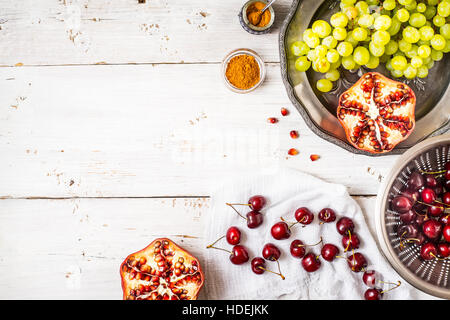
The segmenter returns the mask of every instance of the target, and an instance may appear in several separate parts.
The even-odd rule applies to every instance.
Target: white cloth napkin
[[[398,288],[385,294],[384,299],[414,299],[423,298],[424,294],[411,286],[396,273],[381,254],[369,230],[359,206],[350,196],[343,185],[328,183],[304,173],[288,169],[282,169],[276,173],[236,178],[226,182],[212,195],[211,206],[206,227],[206,246],[225,234],[229,226],[238,226],[243,234],[241,244],[248,248],[250,261],[242,265],[234,265],[230,262],[228,253],[218,250],[210,249],[206,250],[206,295],[208,299],[363,299],[366,287],[362,280],[362,272],[356,273],[351,271],[345,259],[336,259],[331,263],[321,258],[321,269],[309,274],[301,267],[301,259],[294,259],[289,252],[289,247],[292,240],[299,239],[308,244],[316,243],[322,235],[325,243],[333,243],[341,249],[340,255],[344,255],[341,240],[342,236],[337,231],[335,222],[320,225],[317,213],[323,208],[328,207],[334,209],[337,214],[337,220],[343,216],[351,217],[355,224],[355,230],[362,243],[357,251],[362,253],[368,261],[368,267],[376,270],[382,274],[385,281],[395,282],[401,279],[402,285]],[[246,203],[249,197],[258,194],[263,195],[268,199],[268,203],[262,211],[264,215],[264,223],[256,229],[247,228],[245,220],[239,217],[225,202]],[[283,280],[278,276],[267,272],[261,275],[254,274],[251,270],[250,262],[252,258],[258,256],[262,257],[263,245],[270,242],[279,247],[282,252],[280,260],[281,269],[287,280]],[[270,227],[282,217],[289,221],[295,222],[294,213],[296,209],[303,206],[309,208],[315,215],[314,222],[303,228],[298,224],[293,227],[291,238],[281,241],[273,239],[270,233]],[[223,239],[215,245],[229,250],[233,247]],[[267,261],[265,266],[273,270],[277,270],[276,262]],[[306,249],[320,255],[321,245]],[[236,206],[244,216],[250,210],[245,206]]]

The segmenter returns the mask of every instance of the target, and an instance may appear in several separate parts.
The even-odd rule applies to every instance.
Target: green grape
[[[291,51],[293,55],[298,56],[306,55],[310,49],[304,41],[295,41],[291,46]]]
[[[335,48],[337,44],[337,40],[332,36],[326,36],[322,41],[322,45],[323,45],[329,49],[331,49]]]
[[[326,55],[327,59],[330,63],[335,63],[339,60],[340,56],[337,50],[335,49],[330,49],[327,53]]]
[[[342,3],[346,5],[351,5],[355,4],[357,0],[341,0]]]
[[[368,49],[367,51],[367,48],[360,46],[358,47],[356,47],[353,52],[353,58],[356,63],[360,65],[364,65],[368,63],[370,58],[370,54]]]
[[[436,8],[433,6],[428,6],[425,12],[424,13],[425,16],[427,20],[431,20],[436,14]]]
[[[402,23],[395,17],[392,20],[390,28],[387,30],[391,36],[395,35],[400,31]]]
[[[405,53],[406,56],[411,59],[413,57],[417,56],[418,54],[418,47],[417,45],[413,45],[412,44],[411,49],[406,52]]]
[[[400,55],[392,58],[391,61],[392,68],[395,70],[404,70],[407,66],[407,60],[404,56],[400,56]]]
[[[408,26],[404,28],[403,31],[402,36],[403,34],[403,39],[411,43],[416,43],[420,38],[420,33],[416,28],[411,26]]]
[[[432,39],[434,35],[434,30],[432,27],[428,26],[424,26],[419,29],[420,35],[420,39],[424,41],[427,41]]]
[[[366,1],[369,5],[370,6],[374,6],[379,4],[379,0],[366,0]]]
[[[401,9],[399,9],[396,14],[397,19],[401,22],[405,22],[409,20],[410,16],[409,11],[403,8]]]
[[[423,64],[426,65],[427,65],[431,62],[433,62],[432,58],[431,57],[431,53],[430,56],[427,57],[422,59],[423,60]]]
[[[308,57],[309,61],[313,62],[317,60],[318,58],[316,54],[315,49],[312,49],[314,50],[310,50],[307,54],[307,59]]]
[[[431,49],[430,46],[426,45],[421,45],[420,47],[419,45],[417,52],[419,57],[424,58],[429,57],[431,53]]]
[[[412,44],[403,39],[402,39],[398,42],[399,48],[399,50],[403,52],[407,52],[407,51],[411,50]]]
[[[355,7],[358,11],[359,15],[367,13],[369,13],[369,5],[364,1],[358,1],[355,5]],[[387,1],[391,1],[393,0],[389,0]]]
[[[343,27],[347,26],[348,22],[348,18],[347,17],[344,13],[340,12],[333,14],[330,19],[330,22],[333,27],[339,27],[343,28]]]
[[[450,52],[450,41],[446,41],[446,45],[444,49],[441,51],[444,53],[446,53]]]
[[[344,69],[351,70],[356,68],[356,64],[354,60],[352,55],[348,55],[350,56],[343,57],[341,62]]]
[[[333,63],[330,65],[330,69],[336,69],[340,67],[341,65],[341,60],[339,56],[339,60],[337,62]]]
[[[360,27],[356,27],[358,28],[353,29],[352,33],[352,37],[356,40],[358,41],[362,41],[366,40],[368,36],[368,30]]]
[[[325,76],[326,78],[327,79],[331,81],[336,81],[340,78],[340,74],[338,70],[336,69],[332,69],[328,71]]]
[[[450,38],[450,24],[447,23],[445,24],[444,25],[440,27],[440,34],[447,40],[449,40]]]
[[[391,56],[386,54],[384,54],[380,57],[379,58],[379,62],[381,63],[385,63],[389,60]]]
[[[438,27],[439,27],[443,26],[446,22],[445,18],[439,15],[435,15],[437,16],[434,16],[433,20],[433,24]]]
[[[449,16],[450,14],[450,3],[445,1],[442,1],[438,4],[437,9],[437,14],[438,12],[439,16],[444,17],[444,18]]]
[[[353,38],[352,33],[348,33],[347,37],[346,37],[345,41],[350,43],[350,45],[351,43],[353,47],[356,47],[358,45],[358,41]]]
[[[323,57],[321,58],[320,58],[315,62],[318,72],[325,73],[330,69],[330,64],[328,60],[324,57]]]
[[[436,6],[438,4],[439,0],[427,0],[428,5],[432,6]]]
[[[396,6],[396,1],[394,0],[385,0],[383,3],[383,8],[390,11],[391,10],[393,10]]]
[[[430,41],[432,48],[439,51],[444,49],[446,45],[446,41],[444,37],[442,35],[438,34],[437,34],[433,36],[433,37]]]
[[[405,5],[405,7],[408,11],[412,12],[411,11],[415,10],[416,6],[417,6],[417,2],[414,0],[409,4]]]
[[[315,48],[316,47],[320,44],[320,40],[318,36],[314,34],[315,35],[311,35],[305,36],[305,34],[304,33],[303,38],[304,42],[311,48]]]
[[[317,34],[320,38],[324,38],[330,34],[331,32],[331,26],[326,21],[322,20],[316,20],[312,25],[312,29],[315,34]]]
[[[343,11],[346,15],[349,20],[355,20],[358,15],[358,10],[354,7],[348,7],[343,10]]]
[[[393,55],[398,49],[398,43],[396,41],[392,40],[391,40],[386,44],[385,49],[385,54],[389,55]]]
[[[318,58],[325,57],[328,50],[324,45],[318,45],[315,49],[316,55]]]
[[[422,78],[426,78],[428,75],[428,68],[425,66],[423,65],[417,68],[417,77]]]
[[[377,45],[372,40],[369,44],[369,49],[371,54],[377,57],[379,57],[383,55],[385,51],[385,47],[382,45]]]
[[[370,28],[373,24],[375,20],[373,16],[369,14],[365,14],[361,16],[360,16],[358,20],[358,25],[365,28]]]
[[[378,17],[377,17],[374,22],[374,28],[377,30],[386,30],[390,27],[392,22],[390,17],[386,15],[382,15]]]
[[[411,58],[411,66],[415,67],[413,68],[418,68],[423,65],[423,60],[418,56],[413,56],[415,57]]]
[[[419,13],[412,13],[409,20],[409,24],[414,27],[419,28],[425,25],[426,21],[426,17],[423,14]]]
[[[408,65],[404,71],[403,69],[403,72],[404,76],[408,79],[412,79],[416,77],[417,73],[417,69],[412,66],[408,64]]]
[[[332,90],[333,85],[331,81],[327,79],[321,79],[317,81],[316,86],[317,89],[322,92],[328,92]]]
[[[385,66],[387,70],[392,71],[394,70],[391,63],[391,60],[389,60],[387,61]]]
[[[353,51],[353,47],[352,44],[346,41],[339,43],[337,47],[337,50],[342,57],[345,57],[351,55]]]
[[[432,69],[434,65],[434,61],[430,61],[426,66],[428,69]]]
[[[372,41],[377,45],[386,45],[390,40],[390,35],[387,31],[381,30],[379,30],[372,34]]]
[[[438,51],[434,49],[432,49],[431,54],[432,55],[430,55],[433,61],[440,61],[443,57],[443,53],[442,51]]]
[[[401,5],[405,5],[409,4],[414,0],[398,0],[398,1]]]
[[[380,62],[378,57],[371,55],[369,60],[365,65],[366,67],[370,69],[374,69],[377,68]]]
[[[308,70],[310,68],[311,64],[311,62],[304,56],[300,56],[302,57],[297,58],[295,62],[295,66],[296,70],[303,72]]]
[[[416,9],[417,11],[422,13],[426,11],[427,7],[425,3],[418,3]]]
[[[393,77],[398,78],[402,77],[403,75],[403,71],[401,70],[393,70],[390,72]]]
[[[346,38],[347,34],[347,32],[345,28],[340,27],[336,27],[333,31],[333,37],[337,40],[344,40]]]

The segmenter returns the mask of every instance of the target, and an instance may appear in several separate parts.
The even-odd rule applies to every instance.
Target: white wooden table
[[[373,209],[379,184],[398,156],[371,158],[352,154],[317,137],[305,124],[288,99],[280,75],[277,38],[279,27],[291,4],[290,0],[278,0],[274,6],[277,16],[276,26],[270,34],[262,36],[249,35],[239,25],[237,13],[244,0],[213,1],[197,0],[147,0],[144,5],[135,0],[21,0],[0,0],[0,298],[121,299],[119,264],[127,254],[143,247],[156,237],[168,236],[202,259],[204,222],[208,209],[210,191],[221,178],[281,166],[297,168],[328,181],[344,184],[362,207],[373,232]],[[247,96],[232,93],[223,85],[220,72],[221,61],[228,51],[246,46],[258,52],[266,62],[268,74],[263,86]],[[265,121],[271,115],[281,118],[280,107],[287,107],[291,113],[274,126]],[[295,146],[301,153],[289,158],[286,150]],[[298,140],[289,139],[289,131],[295,129],[301,134]],[[321,155],[320,161],[311,162],[308,156],[313,153]]]

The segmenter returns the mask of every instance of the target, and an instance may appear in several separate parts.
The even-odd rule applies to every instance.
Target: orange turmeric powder
[[[265,6],[266,4],[262,2],[258,1],[249,5],[249,6],[246,13],[248,19],[251,24],[257,27],[264,27],[268,25],[271,19],[271,14],[269,10],[267,10],[263,13],[261,15],[261,11]]]
[[[260,69],[258,63],[253,56],[245,54],[241,54],[232,58],[228,63],[226,71],[226,76],[230,83],[237,88],[244,90],[250,89],[258,83],[260,79]]]

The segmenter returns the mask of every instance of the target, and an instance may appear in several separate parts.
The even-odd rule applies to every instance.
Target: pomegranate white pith
[[[415,125],[415,106],[416,98],[414,92],[406,85],[400,82],[394,81],[378,73],[371,72],[365,74],[349,89],[340,96],[337,114],[339,120],[345,130],[348,141],[354,146],[359,149],[374,153],[382,153],[391,151],[396,145],[407,138],[413,130]]]
[[[130,300],[195,300],[204,282],[204,277],[197,259],[168,239],[157,239],[148,246],[142,250],[128,256],[121,265],[120,272],[122,279],[123,299]]]

